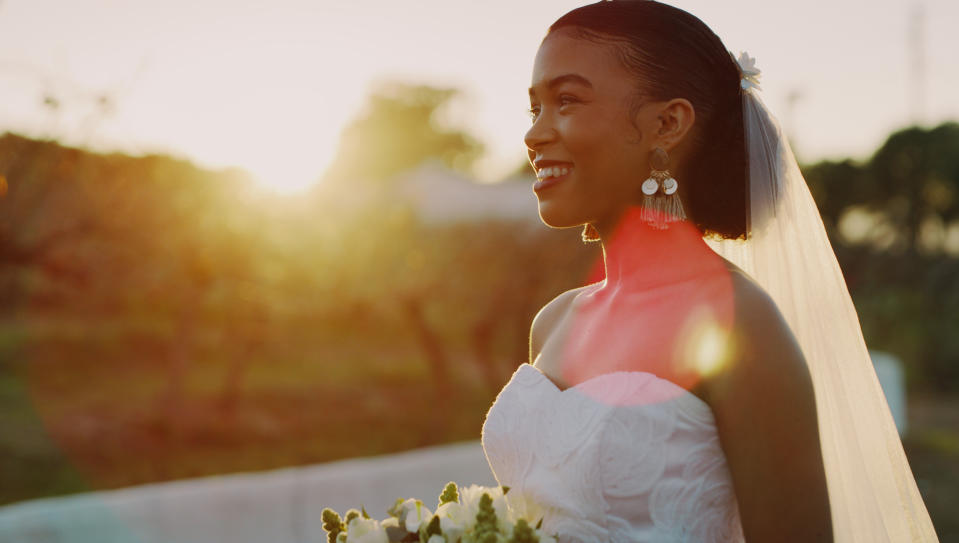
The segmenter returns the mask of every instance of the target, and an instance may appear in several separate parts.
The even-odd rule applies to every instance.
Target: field
[[[120,326],[85,328],[82,323],[27,326],[21,323],[4,327],[0,378],[0,503],[71,493],[216,474],[260,470],[398,451],[422,446],[478,438],[485,412],[497,392],[484,385],[467,349],[453,357],[464,361],[452,375],[454,393],[443,400],[432,385],[430,370],[413,342],[364,337],[318,331],[300,342],[266,346],[249,355],[240,383],[221,342],[214,335],[197,337],[193,353],[201,362],[184,369],[177,387],[171,387],[168,345]],[[948,396],[915,396],[909,402],[910,432],[904,442],[915,475],[942,541],[959,541],[959,520],[951,513],[959,495],[959,401]],[[504,364],[502,381],[512,369]]]

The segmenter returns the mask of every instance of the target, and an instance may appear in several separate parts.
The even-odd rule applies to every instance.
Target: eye
[[[579,102],[580,100],[576,97],[572,95],[567,94],[563,94],[559,96],[559,102],[560,106],[563,106]]]
[[[536,120],[540,112],[540,106],[536,105],[532,105],[527,111],[530,118],[534,121]]]

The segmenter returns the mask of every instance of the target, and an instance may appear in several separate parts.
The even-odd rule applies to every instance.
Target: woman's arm
[[[750,542],[829,542],[833,540],[830,507],[821,450],[815,400],[811,378],[800,348],[774,303],[759,287],[751,284],[738,289],[736,319],[734,335],[735,352],[728,365],[709,382],[709,400],[716,419],[720,440],[731,471],[746,540]]]

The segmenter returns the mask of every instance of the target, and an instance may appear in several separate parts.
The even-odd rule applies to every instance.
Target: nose
[[[547,117],[542,114],[535,119],[533,123],[524,136],[524,141],[531,155],[540,149],[546,144],[554,140],[556,136],[555,129],[546,121]]]

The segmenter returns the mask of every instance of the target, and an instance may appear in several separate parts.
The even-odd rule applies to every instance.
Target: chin
[[[548,202],[541,201],[539,205],[539,216],[542,222],[548,227],[558,229],[580,227],[588,221],[573,217],[571,213],[565,212],[565,210],[557,209],[558,206],[552,205]]]

